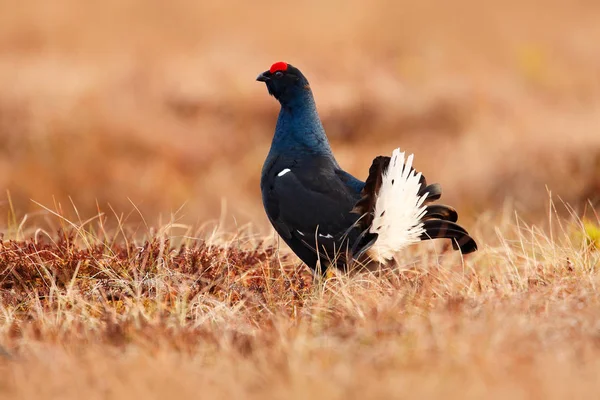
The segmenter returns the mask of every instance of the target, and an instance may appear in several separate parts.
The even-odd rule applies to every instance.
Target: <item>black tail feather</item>
[[[441,197],[442,193],[442,189],[440,184],[436,183],[428,185],[424,185],[422,184],[420,189],[417,195],[421,196],[427,193],[427,197],[425,201],[427,203],[439,200]]]
[[[464,254],[468,254],[477,250],[477,245],[473,238],[471,238],[466,230],[456,223],[458,220],[458,213],[453,207],[440,204],[428,204],[440,199],[442,194],[441,184],[435,183],[427,185],[426,178],[422,175],[420,180],[421,186],[418,195],[421,196],[427,194],[424,204],[427,204],[425,213],[422,219],[425,231],[421,236],[421,240],[426,240],[438,238],[448,238],[452,240],[452,246],[454,250],[459,250]]]
[[[453,248],[456,250],[460,249],[461,253],[466,254],[473,252],[477,250],[477,245],[474,239],[470,237],[467,231],[462,227],[456,223],[439,219],[431,219],[423,222],[423,227],[425,231],[420,237],[421,240],[428,240],[438,238],[445,238],[452,239],[453,243]]]
[[[432,205],[427,205],[425,214],[422,219],[423,220],[438,219],[453,222],[457,222],[458,218],[458,214],[456,210],[450,206],[439,204]]]

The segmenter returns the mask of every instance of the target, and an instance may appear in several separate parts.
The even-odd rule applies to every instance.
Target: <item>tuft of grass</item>
[[[583,225],[585,234],[586,241],[589,246],[596,249],[596,250],[600,250],[600,224],[591,220],[587,219],[583,221]]]

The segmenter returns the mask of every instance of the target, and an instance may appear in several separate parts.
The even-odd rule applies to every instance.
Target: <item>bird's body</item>
[[[429,213],[424,203],[438,199],[442,192],[437,184],[427,186],[424,178],[411,168],[412,156],[405,160],[404,155],[397,150],[392,157],[379,157],[375,159],[366,182],[361,181],[341,169],[334,157],[319,117],[308,81],[295,67],[285,63],[277,63],[256,79],[266,82],[269,92],[281,102],[281,108],[271,148],[263,167],[261,181],[262,200],[268,217],[277,232],[301,260],[314,270],[320,264],[322,272],[331,264],[343,269],[354,262],[370,259],[383,261],[408,244],[428,238],[425,224],[429,223],[431,232],[436,231],[436,237],[454,238],[466,250],[474,251],[477,247],[464,229],[455,224],[456,212],[447,206],[435,205]]]
[[[342,247],[341,235],[360,217],[350,212],[360,197],[360,192],[353,188],[348,178],[329,157],[321,155],[305,155],[301,157],[293,157],[284,154],[268,159],[263,170],[261,185],[263,201],[268,217],[280,236],[305,263],[314,268],[319,257],[315,249],[317,243],[328,248],[327,254],[332,258],[334,257],[333,247]]]

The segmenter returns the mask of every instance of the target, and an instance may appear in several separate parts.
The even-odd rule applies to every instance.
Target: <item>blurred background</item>
[[[150,223],[176,212],[179,221],[195,224],[220,215],[226,202],[226,218],[267,226],[260,198],[259,177],[275,126],[278,104],[254,78],[276,61],[288,61],[301,69],[311,82],[319,110],[340,165],[364,180],[372,159],[399,146],[416,154],[416,167],[445,188],[443,201],[455,205],[464,219],[498,211],[508,204],[525,215],[542,216],[548,208],[548,189],[581,210],[587,201],[600,202],[600,2],[593,0],[511,0],[484,2],[472,0],[392,0],[266,1],[115,0],[93,1],[69,0],[0,0],[0,222],[5,225],[9,212],[8,192],[17,215],[42,210],[32,199],[53,209],[58,202],[68,214],[75,204],[82,217],[95,216],[98,207],[140,220],[136,207]]]

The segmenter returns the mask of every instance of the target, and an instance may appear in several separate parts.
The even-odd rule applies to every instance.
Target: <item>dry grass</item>
[[[598,323],[600,250],[593,240],[600,220],[561,220],[553,213],[543,229],[510,217],[482,219],[473,227],[483,249],[466,259],[428,243],[410,249],[400,257],[395,271],[349,275],[339,274],[319,282],[283,249],[281,255],[271,239],[259,240],[247,227],[232,235],[209,227],[194,233],[187,226],[170,224],[139,239],[124,226],[113,232],[106,231],[106,216],[82,223],[70,222],[61,217],[47,218],[59,232],[53,235],[37,228],[26,241],[5,237],[0,248],[1,335],[0,396],[10,398],[160,398],[169,397],[254,398],[388,398],[392,397],[497,398],[592,398],[600,388],[596,378],[600,370],[600,327]],[[14,237],[27,237],[28,221],[13,230]]]
[[[112,0],[97,2],[66,0],[0,0],[0,188],[9,190],[0,207],[0,398],[309,398],[594,398],[598,392],[600,340],[599,310],[600,224],[597,214],[600,198],[600,24],[600,2],[566,0],[481,2],[473,0],[376,1],[345,0],[286,2]],[[444,201],[455,206],[482,249],[466,259],[427,242],[400,255],[398,270],[373,275],[337,276],[319,283],[267,231],[257,183],[275,123],[277,106],[254,77],[281,58],[300,67],[309,77],[338,162],[359,177],[364,177],[373,157],[399,147],[416,154],[416,167],[444,186]],[[548,207],[548,191],[573,207]]]

